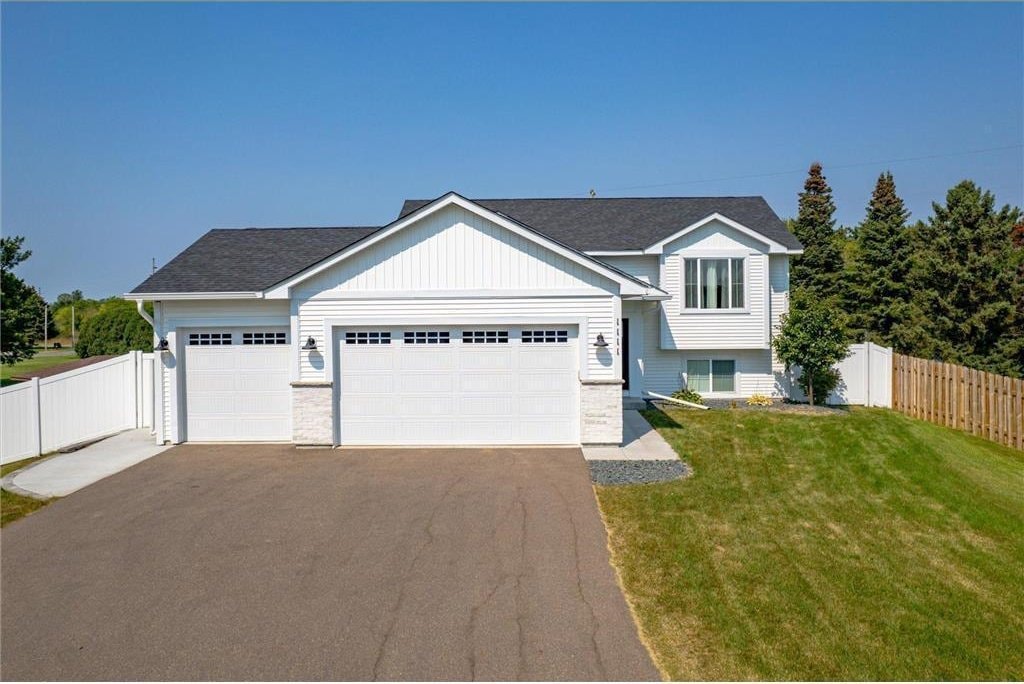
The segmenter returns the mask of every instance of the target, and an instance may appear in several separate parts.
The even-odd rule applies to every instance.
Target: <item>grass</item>
[[[42,370],[63,363],[74,360],[78,358],[74,351],[70,349],[61,349],[57,350],[39,350],[34,357],[11,365],[0,365],[0,386],[5,386],[16,383],[10,377],[23,373]]]
[[[0,489],[0,528],[27,515],[51,502],[56,499],[41,500],[23,496]],[[41,456],[21,460],[0,466],[0,478],[52,455],[46,454]]]
[[[689,479],[665,484],[596,488],[608,529],[613,558],[643,634],[662,671],[671,679],[900,680],[1019,680],[1024,677],[1024,453],[881,409],[854,409],[848,413],[824,416],[729,410],[645,412],[645,416],[695,470]]]

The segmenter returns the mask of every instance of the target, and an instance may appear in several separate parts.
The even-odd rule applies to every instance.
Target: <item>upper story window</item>
[[[744,258],[686,258],[684,262],[684,308],[689,309],[737,309],[745,306]]]

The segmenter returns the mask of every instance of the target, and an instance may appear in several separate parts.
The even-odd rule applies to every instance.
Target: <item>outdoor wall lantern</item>
[[[166,338],[161,338],[158,343],[154,349],[155,352],[165,352],[169,351],[169,344]]]
[[[313,337],[309,337],[305,343],[302,347],[303,350],[316,350],[316,341]]]
[[[603,334],[599,333],[596,339],[595,346],[600,348],[607,347],[608,345],[607,341],[604,339]]]

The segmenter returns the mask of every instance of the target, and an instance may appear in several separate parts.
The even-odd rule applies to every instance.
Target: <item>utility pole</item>
[[[44,303],[44,352],[48,346],[48,305]]]
[[[75,345],[76,332],[75,331],[75,307],[73,303],[71,307],[72,309],[72,349],[74,349]]]

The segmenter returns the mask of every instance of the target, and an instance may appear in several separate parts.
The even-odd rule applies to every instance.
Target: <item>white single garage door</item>
[[[185,355],[186,440],[216,442],[255,441],[291,441],[291,401],[289,363],[290,351],[287,328],[192,330],[184,332]]]
[[[579,444],[579,397],[577,329],[569,326],[535,326],[515,327],[420,327],[341,330],[339,341],[340,439],[344,445],[460,445]]]

